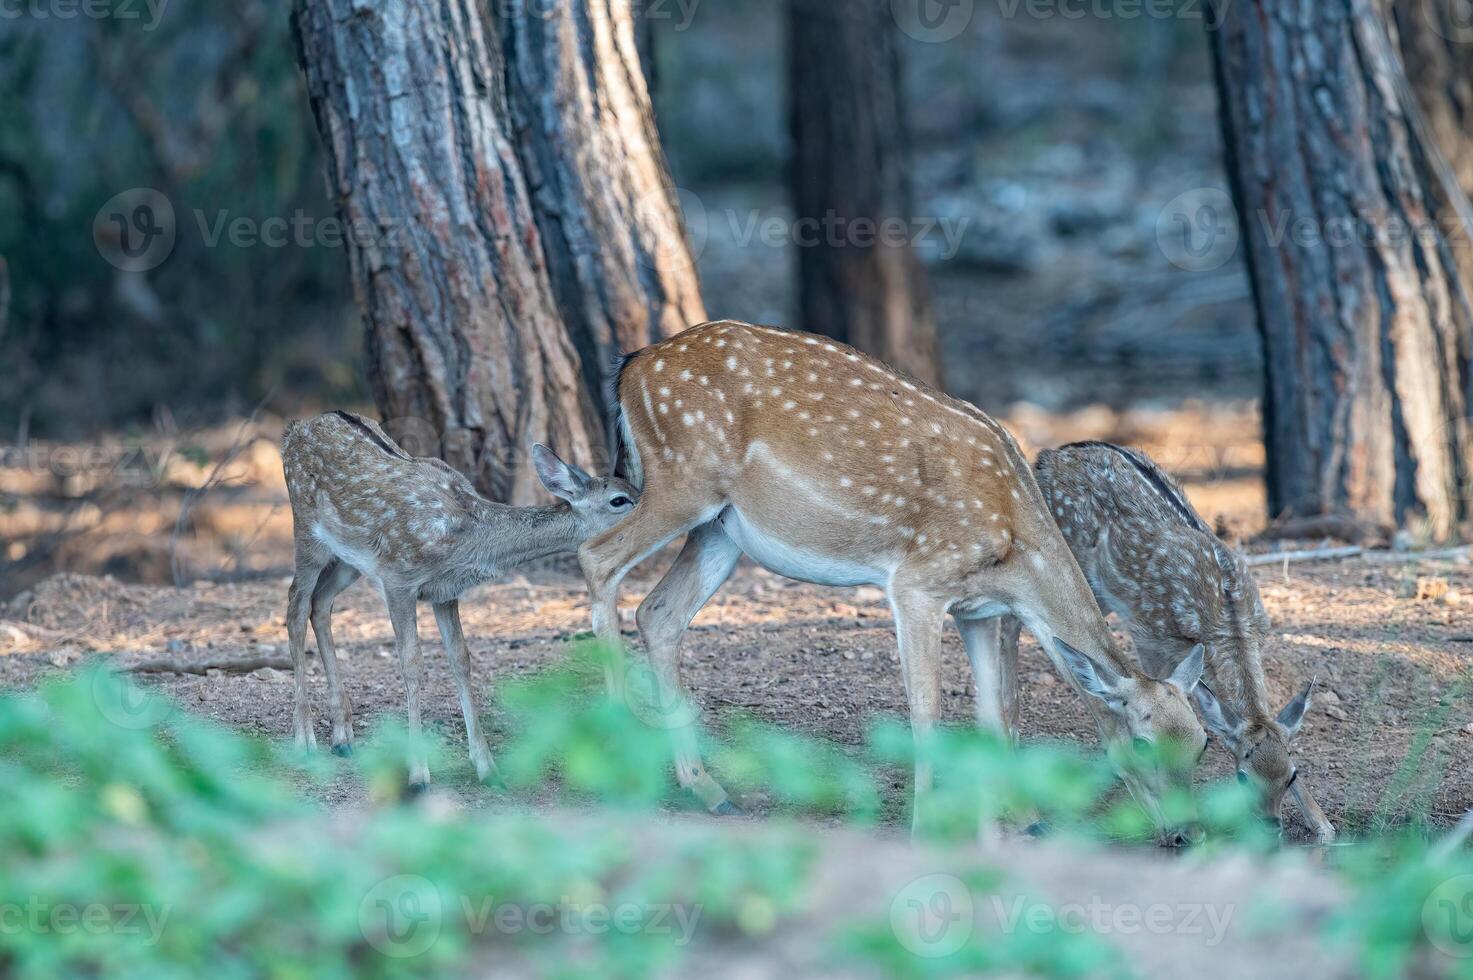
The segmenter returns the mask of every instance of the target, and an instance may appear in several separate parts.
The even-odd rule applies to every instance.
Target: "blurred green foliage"
[[[400,806],[405,746],[403,728],[388,724],[362,745],[349,769],[326,755],[306,758],[280,744],[244,737],[195,718],[97,664],[0,699],[0,974],[19,977],[386,977],[471,973],[491,962],[539,975],[645,976],[725,943],[755,942],[806,915],[819,847],[812,820],[855,822],[859,842],[883,809],[895,767],[911,764],[913,742],[904,726],[880,723],[857,753],[736,717],[710,748],[728,785],[772,802],[776,815],[757,823],[695,822],[663,836],[653,815],[681,801],[670,771],[666,733],[602,694],[604,656],[583,646],[559,666],[503,684],[499,702],[509,730],[497,749],[510,790],[505,805],[466,813],[435,801]],[[942,729],[923,749],[937,770],[936,809],[927,830],[944,839],[974,835],[979,807],[996,814],[1034,812],[1081,839],[1115,836],[1133,805],[1110,801],[1113,779],[1102,760],[1052,745],[1014,747],[973,732]],[[1339,875],[1349,895],[1327,925],[1325,940],[1350,948],[1367,976],[1396,976],[1459,939],[1462,920],[1443,916],[1438,891],[1473,868],[1466,851],[1434,858],[1419,839],[1376,839],[1347,850]],[[1005,930],[922,955],[894,920],[855,918],[841,906],[822,912],[833,954],[866,973],[909,977],[999,974],[1062,977],[1123,975],[1128,967],[1103,937],[1058,926]],[[1241,787],[1212,787],[1196,804],[1218,849],[1267,846]],[[947,851],[947,880],[977,903],[1009,884],[973,847]],[[314,801],[347,779],[367,787],[369,803],[330,811]],[[629,910],[628,928],[596,927],[593,909]],[[453,781],[461,752],[447,749],[436,762]],[[1467,974],[1473,959],[1440,959],[1443,971]]]

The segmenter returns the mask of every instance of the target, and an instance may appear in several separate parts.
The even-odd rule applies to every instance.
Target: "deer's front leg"
[[[500,778],[480,725],[478,700],[471,684],[469,654],[464,638],[457,599],[447,602],[434,604],[434,612],[456,684],[465,722],[469,751],[479,779],[483,781]]]
[[[933,782],[930,754],[930,738],[939,714],[940,694],[940,651],[945,605],[918,591],[892,585],[890,597],[895,617],[901,669],[908,700],[916,756],[914,783],[913,836],[924,826],[923,813]]]
[[[1315,834],[1318,843],[1325,844],[1332,842],[1337,835],[1333,825],[1318,804],[1303,777],[1295,780],[1291,790],[1298,807]]]
[[[385,592],[407,696],[408,733],[410,742],[409,757],[409,790],[412,794],[423,792],[430,784],[426,750],[423,738],[421,707],[422,659],[417,630],[416,601],[414,594],[391,593]]]

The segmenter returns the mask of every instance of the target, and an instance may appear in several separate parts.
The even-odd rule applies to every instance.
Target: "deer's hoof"
[[[711,809],[711,813],[718,816],[747,816],[746,812],[734,803],[728,798],[723,800]]]
[[[339,757],[348,758],[352,757],[353,751],[351,743],[342,743],[332,745],[331,750],[332,754]]]
[[[406,788],[405,797],[410,800],[416,799],[427,793],[429,786],[428,782],[424,781],[415,781],[409,783]]]

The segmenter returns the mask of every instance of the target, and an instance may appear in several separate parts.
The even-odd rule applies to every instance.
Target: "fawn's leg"
[[[295,681],[293,723],[294,742],[299,749],[316,749],[307,683],[305,637],[312,595],[326,562],[298,546],[295,575],[288,591],[287,628]]]
[[[908,700],[916,755],[914,783],[913,835],[923,827],[922,812],[933,783],[929,741],[939,714],[940,696],[940,651],[945,606],[917,588],[907,588],[892,581],[890,597],[895,619],[901,669]]]
[[[617,657],[623,653],[617,611],[618,586],[631,569],[672,540],[715,517],[720,510],[719,501],[700,502],[687,495],[651,493],[648,476],[647,486],[633,512],[616,527],[585,542],[579,551],[580,562],[590,591],[593,629],[609,657]],[[623,667],[611,664],[606,669],[606,684],[611,697],[619,698]]]
[[[417,629],[417,600],[413,593],[389,592],[386,588],[385,595],[395,636],[399,660],[406,690],[407,702],[408,731],[410,742],[409,775],[409,789],[412,794],[421,792],[429,786],[429,775],[426,750],[424,746],[420,697],[423,665]]]
[[[500,778],[480,725],[478,703],[471,683],[469,653],[464,639],[460,617],[458,599],[433,605],[438,627],[446,649],[457,688],[465,722],[469,752],[479,779],[485,781],[493,777]]]
[[[693,617],[729,577],[742,552],[714,520],[692,530],[674,564],[638,608],[637,620],[655,677],[655,710],[642,710],[650,707],[642,704],[635,711],[644,721],[669,727],[673,740],[677,777],[681,786],[694,794],[712,812],[720,814],[741,813],[702,763],[696,736],[695,713],[679,678],[679,651],[682,638]]]
[[[328,686],[332,725],[332,753],[348,757],[352,752],[353,730],[351,705],[344,689],[339,671],[331,629],[331,622],[335,598],[360,578],[360,572],[340,560],[333,560],[322,573],[312,594],[310,619]]]

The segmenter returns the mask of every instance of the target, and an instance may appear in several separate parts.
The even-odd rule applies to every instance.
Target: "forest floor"
[[[136,468],[57,472],[12,460],[0,473],[11,506],[0,517],[0,539],[9,543],[8,610],[0,620],[0,687],[26,686],[99,650],[125,664],[168,655],[184,660],[287,654],[283,615],[290,560],[290,523],[269,423],[240,436],[236,427],[190,437],[219,459],[221,443],[237,451],[205,493],[213,468],[176,454],[148,487],[130,486]],[[1446,825],[1473,804],[1473,710],[1465,693],[1473,664],[1473,564],[1386,554],[1354,559],[1258,568],[1259,583],[1275,628],[1265,658],[1271,696],[1283,703],[1313,675],[1321,689],[1298,743],[1302,771],[1336,825],[1380,828],[1419,819]],[[906,713],[889,608],[879,589],[827,589],[791,582],[745,564],[696,620],[682,654],[685,683],[716,720],[733,710],[848,746],[860,745],[872,720]],[[1197,507],[1232,538],[1242,540],[1262,526],[1261,447],[1241,434],[1257,430],[1249,409],[1190,407],[1172,412],[1118,414],[1103,409],[1053,417],[1019,410],[1007,421],[1033,447],[1080,437],[1111,437],[1146,447],[1182,478]],[[566,563],[539,567],[468,593],[462,609],[478,681],[485,686],[553,663],[590,620],[586,591]],[[342,595],[334,625],[360,733],[381,713],[400,717],[404,706],[389,624],[377,594],[360,584]],[[246,674],[144,675],[194,710],[244,730],[278,738],[290,734],[292,677],[287,671],[265,668]],[[1026,635],[1021,670],[1023,733],[1092,743],[1097,737],[1081,704]],[[464,744],[459,709],[429,610],[420,625],[427,661],[425,717],[454,743]],[[945,720],[962,723],[973,716],[970,680],[959,637],[947,633],[943,680]],[[671,556],[649,560],[628,582],[620,606],[632,639],[633,611]],[[474,806],[488,799],[456,752],[439,782]],[[316,657],[309,661],[319,744],[327,743],[325,686]],[[1230,777],[1230,759],[1215,749],[1204,764],[1203,779]],[[345,779],[333,785],[345,805],[363,790]],[[1255,551],[1321,542],[1249,543]],[[504,720],[491,714],[492,747]],[[176,565],[188,584],[171,583]],[[763,800],[745,800],[760,815]]]

